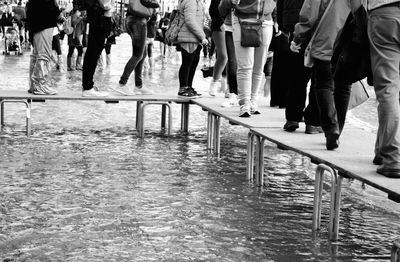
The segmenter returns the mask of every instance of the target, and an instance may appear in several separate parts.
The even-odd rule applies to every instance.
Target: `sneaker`
[[[247,105],[241,105],[240,108],[239,117],[249,117],[251,116],[250,111],[250,107]]]
[[[373,162],[374,165],[382,165],[383,163],[383,158],[381,156],[377,155],[375,155],[375,156],[372,162]]]
[[[237,97],[233,92],[228,99],[228,100],[222,103],[221,106],[222,107],[228,108],[229,107],[238,106],[238,104],[239,106]]]
[[[41,86],[37,88],[32,90],[32,93],[35,95],[56,95],[57,93],[58,92],[54,89],[48,86],[44,85]]]
[[[109,95],[107,92],[99,91],[101,90],[97,89],[99,88],[94,86],[92,89],[87,90],[83,90],[82,95],[84,97],[105,97]]]
[[[184,88],[186,89],[180,89],[178,93],[178,96],[183,97],[195,97],[199,96],[195,94],[188,88]]]
[[[251,102],[250,107],[250,113],[255,115],[260,114],[262,113],[258,110],[258,106],[257,103],[253,102]]]
[[[203,94],[199,94],[193,87],[188,87],[188,89],[192,94],[193,92],[194,96],[200,96]]]
[[[318,134],[323,133],[323,131],[321,127],[320,126],[306,125],[305,133],[308,134]]]
[[[135,87],[133,91],[134,94],[139,95],[150,95],[154,93],[153,91],[147,88],[142,86],[143,87]]]
[[[128,86],[120,84],[119,82],[116,86],[117,87],[110,87],[112,86],[108,87],[113,91],[121,95],[128,96],[132,96],[136,94],[128,87]]]
[[[217,87],[220,82],[221,81],[212,80],[210,84],[209,90],[209,94],[212,96],[215,96],[217,93],[217,88],[219,87]]]
[[[284,126],[283,129],[288,132],[294,132],[298,127],[299,129],[299,122],[295,121],[287,121]]]
[[[218,90],[222,93],[224,93],[228,90],[227,85],[227,79],[224,77],[222,77],[220,83],[220,90]]]

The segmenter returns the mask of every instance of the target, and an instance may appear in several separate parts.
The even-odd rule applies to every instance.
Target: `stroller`
[[[5,26],[4,28],[5,32],[4,43],[5,50],[3,52],[4,55],[10,55],[12,51],[16,55],[22,55],[23,53],[21,46],[21,42],[19,30],[18,26],[16,22],[13,22],[12,26]]]

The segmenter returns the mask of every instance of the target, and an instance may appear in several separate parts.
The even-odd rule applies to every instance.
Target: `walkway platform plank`
[[[25,90],[2,90],[0,93],[0,100],[13,100],[11,99],[20,100],[22,99],[27,100],[37,101],[50,100],[69,100],[92,101],[109,101],[113,102],[122,101],[165,101],[179,103],[190,103],[191,99],[177,96],[176,93],[166,93],[147,95],[123,96],[116,95],[112,94],[106,97],[82,97],[82,92],[72,91],[68,91],[60,92],[56,95],[34,95],[29,93]]]

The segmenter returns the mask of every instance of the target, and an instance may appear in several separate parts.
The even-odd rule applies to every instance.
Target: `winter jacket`
[[[181,18],[183,21],[181,28],[178,34],[178,43],[198,43],[202,41],[202,40],[206,38],[203,28],[204,20],[204,8],[202,0],[181,0],[179,5],[179,9],[181,13]]]
[[[34,34],[43,30],[56,27],[59,15],[60,15],[60,11],[54,0],[29,0],[26,6],[27,12],[26,11],[27,19],[27,25],[30,33]]]
[[[238,5],[236,6],[235,7],[235,15],[239,18],[243,19],[252,18],[270,20],[272,20],[272,13],[276,5],[275,1],[273,0],[240,0]],[[266,10],[263,15],[264,4],[266,4],[267,5]]]
[[[351,10],[349,0],[306,0],[305,1],[299,15],[299,22],[295,26],[294,38],[293,40],[297,45],[301,44],[313,34],[319,24],[321,24],[315,34],[314,40],[311,44],[311,56],[320,60],[326,61],[330,61],[333,51],[333,46],[337,35],[339,31],[343,26]],[[328,12],[322,21],[321,19],[324,13],[324,12]],[[333,1],[328,11],[327,8],[331,1]]]
[[[279,30],[280,30],[284,32],[294,32],[294,28],[295,24],[299,21],[299,14],[301,9],[304,2],[304,0],[277,0],[277,22],[279,26]]]
[[[400,0],[368,0],[368,9],[371,10],[375,9],[382,6],[394,3],[400,2]]]

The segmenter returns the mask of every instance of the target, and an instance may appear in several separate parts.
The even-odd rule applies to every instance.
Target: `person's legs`
[[[74,52],[75,48],[75,46],[71,45],[69,45],[69,47],[67,57],[67,70],[70,71],[74,70],[74,68],[72,66],[72,56]]]
[[[152,69],[154,64],[153,55],[154,38],[150,38],[147,46],[147,51],[149,66],[150,70]]]
[[[221,79],[222,73],[225,68],[228,59],[227,57],[227,53],[225,39],[225,32],[221,31],[214,31],[212,34],[212,38],[215,44],[215,48],[217,53],[217,56],[216,61],[214,65],[213,75],[213,79],[210,84],[210,88],[209,91],[210,95],[214,96],[216,95],[219,81]]]
[[[76,63],[76,70],[82,70],[82,60],[83,50],[83,46],[77,46],[76,48],[78,52]]]
[[[196,50],[192,53],[193,59],[190,65],[188,81],[188,87],[193,87],[193,81],[196,70],[199,62],[201,50],[202,49],[201,45],[199,45]]]
[[[399,102],[400,80],[399,72],[400,56],[400,4],[393,6],[382,7],[371,11],[368,27],[370,43],[371,62],[375,91],[378,103],[378,117],[379,123],[375,153],[378,156],[382,158],[383,164],[382,168],[400,170],[400,113]],[[387,175],[383,173],[378,169],[378,172]],[[397,177],[400,177],[399,171]]]
[[[181,53],[182,61],[181,66],[179,70],[179,76],[180,90],[182,90],[189,87],[189,78],[191,65],[194,59],[194,53],[188,53],[185,49],[181,48]]]
[[[147,48],[145,45],[145,50],[144,50],[142,59],[140,60],[135,68],[135,86],[141,88],[143,84],[142,78],[143,72],[144,60],[145,62],[147,52]]]
[[[49,68],[48,64],[51,58],[52,52],[52,44],[53,28],[49,28],[51,29],[46,29],[34,34],[33,38],[34,48],[34,59],[36,60],[33,66],[30,80],[32,85],[32,90],[34,94],[57,94],[56,90],[50,87],[49,82]]]
[[[226,46],[228,59],[227,66],[227,77],[229,89],[229,92],[237,95],[237,86],[238,86],[236,77],[237,67],[236,59],[235,50],[233,39],[233,35],[231,31],[226,31],[225,34],[226,34],[225,38],[226,42]]]
[[[111,65],[111,46],[113,45],[109,44],[106,44],[104,47],[106,54],[106,65],[109,66]]]
[[[308,104],[305,109],[304,112],[304,120],[306,125],[312,125],[310,126],[320,127],[320,115],[318,106],[316,98],[315,84],[315,80],[311,75],[311,82],[310,89],[308,95]]]
[[[147,23],[145,19],[134,19],[130,18],[132,19],[128,19],[127,24],[128,31],[131,37],[132,41],[132,55],[125,67],[122,75],[119,82],[120,85],[125,85],[127,82],[131,74],[141,60],[142,60],[145,49],[145,45],[147,34]]]

